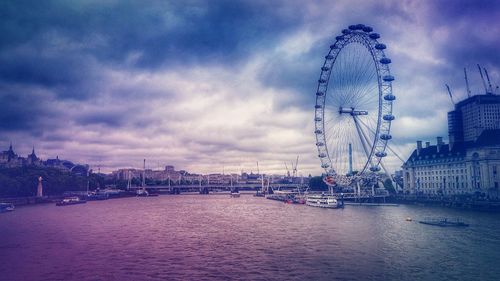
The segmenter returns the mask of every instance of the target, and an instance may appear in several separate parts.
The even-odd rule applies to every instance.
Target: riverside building
[[[403,166],[404,193],[408,194],[438,196],[471,195],[473,194],[490,198],[500,198],[499,190],[500,186],[500,95],[489,94],[472,96],[456,104],[454,110],[448,113],[449,144],[444,144],[442,137],[437,137],[436,144],[432,146],[429,141],[423,146],[421,141],[417,141],[417,146]]]

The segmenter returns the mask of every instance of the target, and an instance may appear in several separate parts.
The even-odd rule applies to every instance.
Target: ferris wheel
[[[391,123],[395,118],[392,112],[392,105],[395,97],[392,93],[392,82],[394,78],[390,72],[389,65],[391,61],[384,53],[386,45],[378,42],[380,35],[374,32],[372,28],[358,23],[342,30],[342,34],[335,37],[336,41],[332,44],[323,64],[316,93],[315,116],[315,126],[316,144],[322,167],[330,177],[334,177],[336,182],[343,182],[347,185],[351,177],[356,176],[361,177],[372,175],[380,170],[381,160],[387,156],[386,149],[387,143],[392,137],[390,133]]]

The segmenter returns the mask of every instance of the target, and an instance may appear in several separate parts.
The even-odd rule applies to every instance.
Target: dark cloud
[[[292,159],[299,152],[304,154],[304,166],[317,167],[312,129],[314,95],[321,66],[335,36],[349,24],[361,22],[372,26],[382,34],[381,42],[388,44],[387,54],[393,59],[392,70],[396,77],[394,88],[397,99],[394,110],[397,117],[394,127],[403,144],[413,139],[446,134],[446,113],[451,107],[443,85],[448,82],[458,97],[463,92],[463,67],[468,66],[474,91],[479,92],[481,87],[475,64],[487,67],[494,84],[500,84],[500,56],[495,47],[500,45],[499,32],[500,2],[496,1],[311,1],[150,1],[17,1],[0,2],[0,133],[7,138],[45,141],[47,151],[63,149],[76,158],[91,161],[102,158],[108,167],[128,164],[129,158],[140,163],[143,157],[167,157],[187,166],[195,158],[197,167],[207,165],[207,159],[237,159],[236,153],[247,158]],[[425,127],[429,122],[441,124],[430,130]]]
[[[45,124],[42,122],[47,120],[39,117],[54,117],[53,112],[50,112],[48,102],[43,94],[38,92],[32,95],[27,93],[34,90],[26,87],[18,87],[0,84],[0,132],[5,131],[24,131],[28,132],[32,135],[40,135],[44,130],[52,127],[51,124]]]
[[[430,31],[437,30],[441,28],[446,31],[443,37],[437,36],[436,39],[438,47],[440,47],[439,54],[446,60],[447,64],[453,67],[463,67],[469,65],[474,65],[478,63],[483,65],[498,69],[500,62],[500,55],[495,47],[500,45],[500,39],[497,35],[500,31],[500,24],[497,22],[500,17],[500,2],[483,0],[476,1],[458,0],[455,1],[447,0],[440,1],[430,2],[430,12],[426,18],[428,27]]]
[[[5,49],[32,42],[44,43],[36,40],[51,32],[70,41],[82,44],[82,51],[96,56],[99,60],[110,61],[121,64],[131,52],[139,51],[143,54],[136,64],[142,67],[149,67],[172,63],[179,64],[242,60],[257,48],[262,48],[271,44],[290,29],[300,24],[300,15],[298,11],[293,14],[281,14],[271,4],[264,1],[191,1],[184,2],[172,1],[154,2],[147,5],[141,1],[121,1],[98,4],[61,1],[46,1],[42,4],[38,1],[15,1],[3,3],[2,24],[3,38],[1,48]]]

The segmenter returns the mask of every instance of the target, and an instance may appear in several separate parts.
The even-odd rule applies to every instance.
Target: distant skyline
[[[349,1],[15,1],[1,1],[0,12],[0,150],[7,150],[11,141],[17,154],[24,156],[35,146],[38,156],[44,159],[57,157],[101,168],[105,173],[120,168],[141,168],[145,157],[150,168],[171,164],[178,168],[196,173],[236,172],[257,170],[256,161],[263,173],[285,174],[284,161],[291,162],[299,155],[299,174],[321,174],[314,136],[314,98],[321,65],[336,35],[350,24],[364,23],[382,35],[379,41],[387,45],[386,55],[392,59],[391,70],[395,77],[393,91],[397,98],[394,104],[393,147],[405,159],[419,140],[435,143],[437,135],[447,139],[447,112],[453,108],[444,85],[449,84],[457,101],[466,97],[463,67],[468,68],[472,94],[484,94],[476,63],[487,69],[494,87],[500,83],[500,22],[500,1]],[[388,165],[392,170],[399,166],[396,157],[390,157]]]

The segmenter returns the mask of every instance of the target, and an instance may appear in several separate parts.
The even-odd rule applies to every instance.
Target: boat
[[[317,194],[310,194],[312,195],[307,195],[305,204],[308,206],[326,208],[338,208],[342,207],[342,203],[340,205],[336,197],[332,195],[328,195],[322,194],[321,195]]]
[[[12,203],[0,203],[0,213],[14,211],[15,207],[14,206]]]
[[[419,221],[419,223],[429,225],[444,227],[466,227],[470,225],[466,223],[457,218],[456,219],[440,218],[424,218],[424,220]]]
[[[56,206],[66,206],[68,205],[83,204],[88,202],[85,200],[79,199],[81,198],[74,196],[76,197],[69,197],[65,198],[59,202],[56,203]]]
[[[88,201],[101,200],[107,200],[109,197],[110,196],[106,193],[99,193],[95,192],[93,193],[88,193],[87,195],[87,199]]]
[[[257,190],[256,194],[252,195],[255,197],[265,197],[265,194],[259,190]]]
[[[240,196],[239,190],[236,186],[234,189],[232,188],[230,193],[230,197],[233,198],[241,197]]]
[[[306,204],[306,198],[302,196],[296,196],[294,199],[294,203],[297,204]]]
[[[140,188],[142,189],[137,189],[136,192],[136,196],[141,197],[145,197],[149,196],[149,195],[148,191],[144,188]]]
[[[284,202],[290,204],[306,204],[306,199],[302,196],[291,194],[290,194],[286,196]]]

